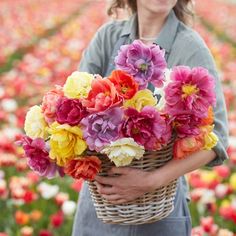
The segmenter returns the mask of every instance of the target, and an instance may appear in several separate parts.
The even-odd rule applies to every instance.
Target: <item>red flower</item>
[[[119,94],[125,99],[131,99],[135,94],[138,90],[138,84],[137,84],[132,76],[121,70],[114,70],[108,78],[114,85]]]
[[[51,218],[51,224],[54,228],[58,228],[62,225],[64,220],[64,216],[62,212],[58,212],[55,214],[51,215],[50,220]]]
[[[225,165],[220,165],[222,166],[218,166],[214,167],[214,169],[219,176],[225,179],[225,178],[229,177],[230,173],[230,171],[229,167]]]
[[[226,206],[224,207],[220,207],[219,212],[222,217],[227,220],[231,220],[233,215],[233,208],[230,206]]]
[[[103,111],[114,106],[118,105],[122,102],[122,98],[117,91],[114,85],[109,79],[105,79],[97,78],[92,81],[91,88],[87,98],[82,100],[83,107],[87,107],[87,110],[93,112],[98,112]]]
[[[204,217],[206,218],[202,218],[201,221],[201,226],[203,227],[204,231],[208,233],[211,232],[212,227],[214,223],[213,218],[211,217]]]
[[[36,199],[37,197],[35,193],[31,191],[27,190],[24,195],[23,198],[24,202],[26,203],[30,203]]]
[[[44,229],[40,231],[39,236],[53,236],[53,235],[50,231],[46,230],[45,231]]]
[[[78,159],[74,159],[67,162],[64,169],[65,173],[71,176],[76,179],[78,179],[82,178],[86,180],[93,180],[99,171],[100,170],[101,162],[98,157],[94,156],[89,156]]]
[[[79,192],[80,192],[80,191],[82,187],[83,181],[84,180],[80,179],[75,181],[71,184],[71,187],[74,191]]]

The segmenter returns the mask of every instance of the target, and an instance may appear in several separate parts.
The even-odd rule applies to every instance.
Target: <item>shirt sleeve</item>
[[[99,74],[101,75],[103,71],[101,70],[104,68],[103,51],[102,36],[104,32],[104,27],[101,27],[95,34],[91,41],[90,42],[87,48],[83,51],[78,70],[82,72],[87,72],[93,74]]]
[[[207,166],[212,167],[212,166],[221,165],[225,159],[228,159],[227,149],[228,145],[228,124],[226,108],[224,97],[222,89],[221,82],[219,78],[214,60],[209,50],[205,47],[201,47],[196,50],[189,58],[186,58],[185,65],[192,67],[200,66],[206,68],[213,77],[214,75],[215,81],[216,104],[214,108],[214,133],[218,136],[219,140],[217,144],[213,149],[217,155],[215,159],[207,164]]]

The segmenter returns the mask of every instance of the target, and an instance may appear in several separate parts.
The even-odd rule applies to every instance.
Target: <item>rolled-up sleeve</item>
[[[200,66],[206,68],[209,72],[215,79],[215,86],[216,100],[217,98],[216,105],[214,108],[214,133],[218,136],[219,140],[217,144],[213,149],[217,155],[215,159],[206,165],[212,167],[212,166],[221,165],[225,159],[228,159],[227,149],[228,145],[228,124],[226,107],[220,79],[219,78],[215,64],[212,56],[207,47],[200,47],[202,48],[195,49],[189,58],[185,58],[186,60],[183,64],[193,67]]]

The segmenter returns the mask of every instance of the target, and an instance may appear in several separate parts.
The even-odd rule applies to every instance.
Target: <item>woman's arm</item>
[[[125,203],[126,202],[131,201],[143,195],[144,193],[153,191],[158,188],[166,185],[173,180],[205,165],[213,160],[216,156],[215,152],[211,150],[204,150],[195,153],[182,160],[175,160],[173,159],[163,166],[153,171],[149,172],[132,168],[125,167],[121,168],[113,167],[109,174],[119,174],[119,176],[111,177],[107,177],[95,176],[96,184],[98,188],[98,192],[106,199],[111,202],[115,204]]]

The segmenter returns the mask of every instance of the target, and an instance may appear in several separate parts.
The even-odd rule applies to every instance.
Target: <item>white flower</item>
[[[55,197],[58,192],[59,192],[59,188],[58,185],[50,185],[44,182],[43,182],[41,183],[40,183],[38,187],[38,191],[40,192],[42,197],[45,199],[49,199]]]
[[[134,138],[123,138],[118,140],[117,140],[106,146],[101,152],[107,155],[111,161],[113,161],[117,167],[122,166],[126,166],[130,164],[134,158],[136,159],[140,159],[143,155],[145,151],[143,146],[140,145],[136,143],[133,139]]]
[[[214,203],[216,201],[215,192],[212,190],[207,189],[203,189],[203,193],[201,198],[200,201],[201,204],[205,205],[209,203]]]
[[[17,128],[13,127],[7,127],[3,129],[2,129],[1,133],[1,137],[5,137],[13,141],[15,138],[17,134],[21,133],[21,130]]]
[[[234,234],[227,229],[220,229],[217,235],[220,236],[234,236]]]
[[[0,87],[0,98],[2,98],[4,96],[5,92],[4,88],[1,86]]]
[[[4,178],[5,176],[5,172],[2,170],[0,170],[0,180]]]
[[[26,115],[24,129],[26,133],[26,135],[32,138],[45,138],[47,137],[47,133],[46,129],[47,125],[45,120],[40,106],[34,105],[36,106],[31,107],[29,111],[28,111]]]
[[[165,75],[165,81],[163,87],[159,88],[155,88],[154,93],[154,94],[158,99],[158,104],[155,106],[159,109],[157,110],[163,110],[163,109],[165,106],[166,101],[165,100],[165,94],[164,90],[166,86],[170,83],[171,80],[170,77],[172,70],[170,69],[165,69],[164,73]]]
[[[76,207],[76,203],[73,201],[65,201],[62,205],[62,210],[65,215],[69,216],[74,214]]]
[[[8,99],[6,98],[2,100],[1,105],[3,110],[7,112],[14,112],[17,108],[18,107],[17,102],[13,99]]]
[[[225,197],[228,191],[228,187],[224,184],[218,184],[215,189],[215,193],[216,197],[221,198]]]
[[[229,142],[230,146],[235,147],[236,147],[236,137],[232,136],[229,137]]]
[[[6,181],[2,179],[0,179],[0,192],[4,192],[6,190],[7,186]]]

